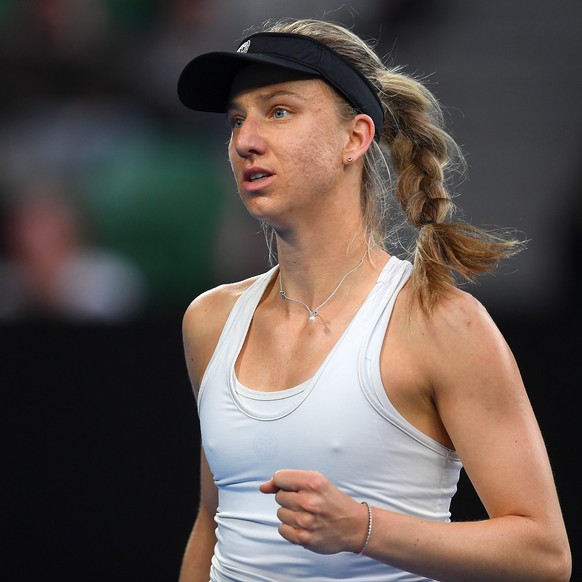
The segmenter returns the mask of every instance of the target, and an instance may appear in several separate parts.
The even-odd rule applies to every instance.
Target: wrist
[[[363,501],[360,503],[365,506],[366,512],[366,524],[365,537],[363,542],[360,547],[359,551],[355,552],[358,557],[364,555],[369,543],[371,537],[373,525],[373,519],[372,508],[367,502]]]

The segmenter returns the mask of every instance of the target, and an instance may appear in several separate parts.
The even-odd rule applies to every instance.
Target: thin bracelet
[[[373,522],[372,507],[365,501],[360,502],[367,507],[368,515],[368,526],[367,535],[363,545],[357,556],[362,556],[367,548],[371,537]]]

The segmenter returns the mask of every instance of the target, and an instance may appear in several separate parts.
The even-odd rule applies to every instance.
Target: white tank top
[[[450,521],[450,501],[456,491],[461,465],[458,455],[421,432],[405,420],[390,403],[382,384],[380,369],[380,352],[390,316],[398,293],[410,276],[412,265],[393,256],[387,263],[366,300],[313,377],[298,387],[272,392],[258,392],[242,386],[236,378],[235,365],[255,310],[269,283],[277,273],[276,267],[258,278],[237,301],[227,321],[201,384],[198,400],[202,442],[219,494],[219,503],[215,520],[217,541],[212,562],[211,582],[320,582],[340,579],[365,582],[424,581],[428,579],[399,570],[369,558],[345,552],[333,555],[320,555],[288,542],[278,534],[277,506],[273,495],[262,494],[258,487],[280,469],[317,470],[330,479],[338,488],[359,501],[366,501],[374,506],[435,521]]]

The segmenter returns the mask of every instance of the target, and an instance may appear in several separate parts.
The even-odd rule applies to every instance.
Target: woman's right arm
[[[240,295],[253,280],[248,280],[241,283],[226,285],[210,290],[197,298],[190,304],[184,316],[182,329],[186,362],[189,376],[196,398],[205,371],[215,350],[223,328],[234,304]],[[203,448],[200,455],[200,501],[198,514],[184,554],[180,575],[179,582],[208,582],[210,578],[210,565],[216,540],[214,519],[218,503],[218,494]]]
[[[179,582],[208,582],[210,578],[210,566],[214,548],[216,542],[214,518],[217,506],[217,491],[203,451],[202,449],[200,466],[201,486],[201,497],[198,515],[186,547],[180,574]]]

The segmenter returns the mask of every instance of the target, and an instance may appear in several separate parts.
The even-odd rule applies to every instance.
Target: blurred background
[[[198,434],[195,404],[186,375],[181,343],[181,317],[190,300],[209,287],[255,274],[267,269],[267,253],[259,227],[244,214],[226,159],[227,131],[221,115],[200,115],[183,108],[176,97],[176,80],[184,64],[201,51],[232,49],[245,30],[273,17],[318,17],[342,23],[375,43],[386,62],[424,79],[446,108],[448,124],[467,156],[468,175],[459,188],[458,204],[474,224],[515,228],[529,241],[527,250],[470,290],[488,307],[516,355],[550,452],[575,558],[581,541],[576,393],[582,385],[580,372],[582,172],[582,78],[580,74],[582,4],[565,0],[530,0],[526,6],[500,0],[472,3],[459,0],[294,0],[0,0],[0,425],[3,433],[0,490],[0,581],[177,581],[181,556],[196,513],[198,490]],[[476,519],[485,515],[468,482],[463,478],[453,508],[455,519]]]

